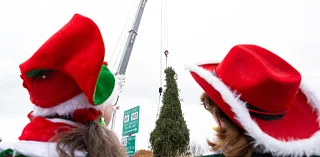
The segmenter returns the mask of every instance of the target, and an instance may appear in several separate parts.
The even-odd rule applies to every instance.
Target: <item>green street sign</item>
[[[124,111],[123,125],[123,129],[122,136],[125,136],[133,134],[138,133],[139,129],[139,114],[140,106],[138,106],[133,108],[132,108],[128,110]]]
[[[121,143],[124,147],[125,146],[127,154],[128,155],[133,155],[135,152],[135,146],[136,136],[130,136],[122,138]]]

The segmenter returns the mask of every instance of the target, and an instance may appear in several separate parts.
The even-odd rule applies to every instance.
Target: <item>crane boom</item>
[[[122,55],[118,68],[117,73],[120,74],[125,75],[125,74],[128,64],[131,54],[134,44],[137,34],[140,23],[147,0],[141,0],[138,9],[137,14],[136,14],[134,22],[130,31],[129,30],[129,35],[127,39],[126,44],[124,48],[124,52]]]
[[[121,58],[116,74],[117,76],[123,79],[127,68],[128,66],[129,61],[134,44],[137,34],[140,23],[147,0],[140,0],[140,1],[133,24],[128,36],[125,47],[124,46],[124,51]],[[113,113],[112,118],[111,130],[114,130],[115,125],[116,113],[119,108],[117,105]],[[120,88],[120,92],[122,87],[122,85]],[[118,98],[119,100],[119,95]],[[118,100],[117,101],[118,103]]]

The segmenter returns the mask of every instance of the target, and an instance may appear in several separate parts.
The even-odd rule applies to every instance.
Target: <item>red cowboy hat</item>
[[[262,146],[265,150],[278,155],[311,155],[320,154],[320,116],[320,104],[311,92],[301,84],[301,76],[298,71],[283,59],[271,52],[261,47],[254,45],[236,45],[231,49],[221,63],[210,63],[198,65],[189,65],[187,68],[195,80],[222,111],[236,124],[245,130],[255,141],[254,146]]]

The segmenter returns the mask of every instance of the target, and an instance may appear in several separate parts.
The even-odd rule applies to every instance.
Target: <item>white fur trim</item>
[[[291,155],[296,157],[306,155],[308,156],[313,155],[320,155],[320,131],[316,132],[313,136],[307,139],[299,140],[292,140],[287,142],[278,140],[274,138],[263,132],[253,119],[251,119],[249,112],[245,106],[246,103],[240,100],[238,95],[231,91],[229,87],[224,84],[220,79],[216,77],[210,72],[196,65],[187,65],[186,68],[190,71],[196,73],[214,87],[221,95],[224,101],[229,105],[236,116],[236,119],[242,124],[248,135],[255,139],[254,144],[255,147],[259,146],[263,146],[265,152],[270,152],[276,156],[280,156]],[[319,116],[320,110],[320,104],[318,100],[312,95],[309,99],[311,103],[310,104],[313,108],[317,110]],[[307,91],[302,84],[302,90],[309,95],[312,92]]]
[[[27,141],[20,141],[17,143],[0,143],[0,152],[9,148],[14,150],[15,152],[16,153],[21,154],[26,156],[39,157],[45,157],[43,156],[50,157],[57,157],[58,155],[56,151],[56,143],[50,142]],[[48,120],[55,123],[63,123],[68,124],[74,126],[79,126],[81,125],[72,121],[56,118],[52,118],[54,119],[46,119]],[[86,152],[76,151],[74,155],[78,157],[82,156],[86,157]]]
[[[46,142],[28,141],[20,141],[20,142],[13,144],[13,148],[11,147],[16,153],[21,154],[26,156],[39,157],[45,157],[43,156],[50,157],[58,157],[58,153],[56,151],[56,143]],[[86,152],[76,151],[75,152],[75,156],[80,157],[84,157],[88,154]]]
[[[35,116],[45,116],[56,115],[56,114],[60,116],[67,115],[72,115],[73,111],[77,110],[78,109],[89,108],[93,108],[97,110],[99,110],[103,108],[103,106],[114,105],[120,92],[119,85],[123,82],[119,81],[118,80],[116,76],[115,78],[116,82],[113,90],[109,98],[103,103],[99,105],[94,105],[90,104],[84,93],[81,93],[74,97],[56,106],[49,108],[43,108],[38,106],[34,106],[34,110],[32,114]]]
[[[313,110],[317,112],[318,116],[319,126],[320,124],[320,103],[319,98],[318,98],[314,95],[314,91],[313,93],[311,89],[313,87],[309,85],[308,86],[306,82],[302,82],[300,86],[301,89],[306,96],[309,104],[311,104],[311,105],[313,109]]]
[[[84,108],[93,108],[98,110],[102,108],[102,105],[95,106],[90,104],[88,101],[88,100],[84,94],[85,93],[82,93],[70,99],[65,102],[61,103],[60,105],[49,108],[43,108],[36,106],[34,106],[34,110],[32,114],[35,116],[49,116],[58,114],[59,116],[68,115],[72,115],[73,111]]]

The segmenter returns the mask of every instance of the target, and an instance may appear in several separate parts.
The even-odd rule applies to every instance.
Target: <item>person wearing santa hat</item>
[[[30,121],[24,128],[18,142],[7,148],[0,145],[0,156],[48,156],[53,157],[57,156],[66,157],[82,156],[103,157],[126,157],[125,150],[114,133],[106,127],[110,120],[113,108],[111,106],[115,103],[118,92],[118,83],[121,83],[108,68],[108,64],[104,62],[105,48],[101,33],[97,25],[90,19],[79,14],[75,14],[70,21],[51,37],[36,51],[32,57],[20,65],[21,75],[23,82],[23,87],[27,89],[31,101],[34,105],[34,110],[28,114]]]
[[[208,142],[213,150],[221,153],[214,156],[239,157],[267,157],[290,156],[299,157],[320,155],[320,100],[302,79],[301,74],[292,66],[287,62],[272,52],[262,47],[255,45],[235,45],[227,54],[221,62],[211,62],[195,65],[188,65],[186,66],[194,79],[205,92],[201,97],[204,108],[210,112],[219,126],[216,130],[216,140]]]

